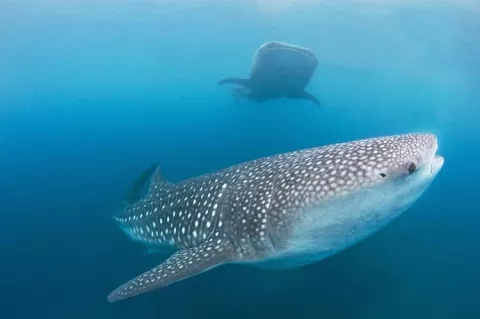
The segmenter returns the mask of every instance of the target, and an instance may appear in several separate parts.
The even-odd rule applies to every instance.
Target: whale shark
[[[400,135],[377,137],[289,152],[250,161],[214,172],[174,183],[166,180],[157,164],[152,165],[136,181],[128,199],[114,219],[123,231],[133,240],[159,250],[173,253],[167,260],[115,289],[106,299],[111,302],[125,299],[166,286],[222,265],[236,263],[272,269],[294,268],[322,260],[355,244],[383,228],[414,204],[429,186],[443,166],[444,158],[437,154],[438,145],[436,135],[429,133],[409,133]]]
[[[260,103],[284,97],[291,99],[300,99],[309,100],[320,106],[320,103],[315,96],[305,90],[315,71],[318,63],[317,59],[313,51],[305,47],[277,41],[268,41],[260,46],[253,56],[253,64],[248,78],[224,78],[218,82],[219,85],[228,84],[232,84],[236,85],[233,90],[234,97],[244,97]]]

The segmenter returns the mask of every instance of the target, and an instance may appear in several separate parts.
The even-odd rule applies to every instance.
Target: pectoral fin
[[[304,90],[303,91],[293,94],[291,94],[287,95],[287,98],[296,99],[302,99],[309,100],[320,106],[320,102],[317,100],[315,96]]]
[[[234,250],[232,244],[226,239],[216,238],[208,241],[196,247],[179,251],[174,254],[162,264],[142,274],[126,283],[115,290],[108,296],[108,301],[113,302],[130,298],[143,293],[157,289],[198,274],[230,261],[232,260]]]
[[[234,84],[246,87],[250,87],[250,83],[249,79],[235,78],[224,78],[218,82],[218,85],[229,84]]]

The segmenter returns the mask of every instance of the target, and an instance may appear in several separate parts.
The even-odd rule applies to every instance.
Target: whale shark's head
[[[443,157],[436,155],[438,146],[436,135],[427,133],[415,133],[369,139],[333,145],[305,152],[301,160],[304,168],[282,174],[278,179],[279,194],[275,196],[283,206],[288,206],[287,211],[292,211],[294,229],[290,247],[304,251],[320,251],[327,255],[331,254],[362,239],[383,227],[409,208],[425,191],[443,166]],[[279,231],[273,235],[283,239],[283,234]]]
[[[302,200],[293,195],[288,196],[288,191],[292,192],[292,188],[287,184],[295,184],[300,189],[311,190],[307,192],[314,197],[313,202],[321,203],[331,199],[344,199],[345,196],[354,195],[362,191],[364,197],[369,195],[364,192],[374,192],[370,195],[380,199],[407,203],[410,197],[422,192],[432,181],[441,169],[444,161],[442,157],[436,154],[438,148],[437,137],[430,133],[414,133],[408,134],[367,139],[346,143],[332,145],[306,151],[303,156],[299,157],[306,169],[292,172],[285,171],[279,178],[278,184],[291,200]],[[302,192],[293,192],[301,196]]]
[[[360,185],[360,189],[365,188],[367,194],[371,190],[372,201],[377,203],[378,207],[382,207],[388,211],[403,211],[413,204],[431,183],[443,166],[444,158],[436,154],[438,147],[437,138],[434,134],[418,133],[376,139],[371,145],[366,144],[357,151],[364,154],[358,157],[357,168],[364,173],[364,186]]]

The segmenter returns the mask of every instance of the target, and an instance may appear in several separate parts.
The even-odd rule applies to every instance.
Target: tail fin
[[[152,176],[156,171],[159,165],[158,163],[155,163],[142,172],[133,183],[131,187],[127,192],[124,197],[124,203],[129,205],[134,203],[139,200],[144,192],[144,189],[147,184],[147,182]]]
[[[247,87],[249,87],[249,79],[233,78],[224,78],[218,82],[218,85],[229,84],[235,84]]]

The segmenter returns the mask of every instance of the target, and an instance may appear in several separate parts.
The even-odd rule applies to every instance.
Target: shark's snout
[[[437,155],[438,147],[438,137],[434,134],[427,134],[427,141],[424,140],[423,146],[420,151],[420,157],[418,158],[419,162],[418,161],[419,166],[424,166],[428,171],[430,173],[434,175],[439,172],[443,165],[444,161],[443,156]],[[417,141],[417,145],[422,145],[421,141]],[[421,135],[418,136],[421,137]]]
[[[443,166],[444,162],[444,158],[443,157],[439,155],[435,155],[434,159],[431,165],[431,172],[432,174],[436,174],[440,171]]]
[[[441,169],[443,166],[444,162],[444,158],[441,156],[437,154],[438,148],[438,139],[436,135],[432,134],[431,133],[430,149],[429,147],[428,156],[428,163],[430,167],[430,171],[432,175],[436,175]]]
[[[434,134],[429,134],[429,141],[427,145],[426,152],[426,156],[432,161],[438,149],[438,139],[436,135]]]

